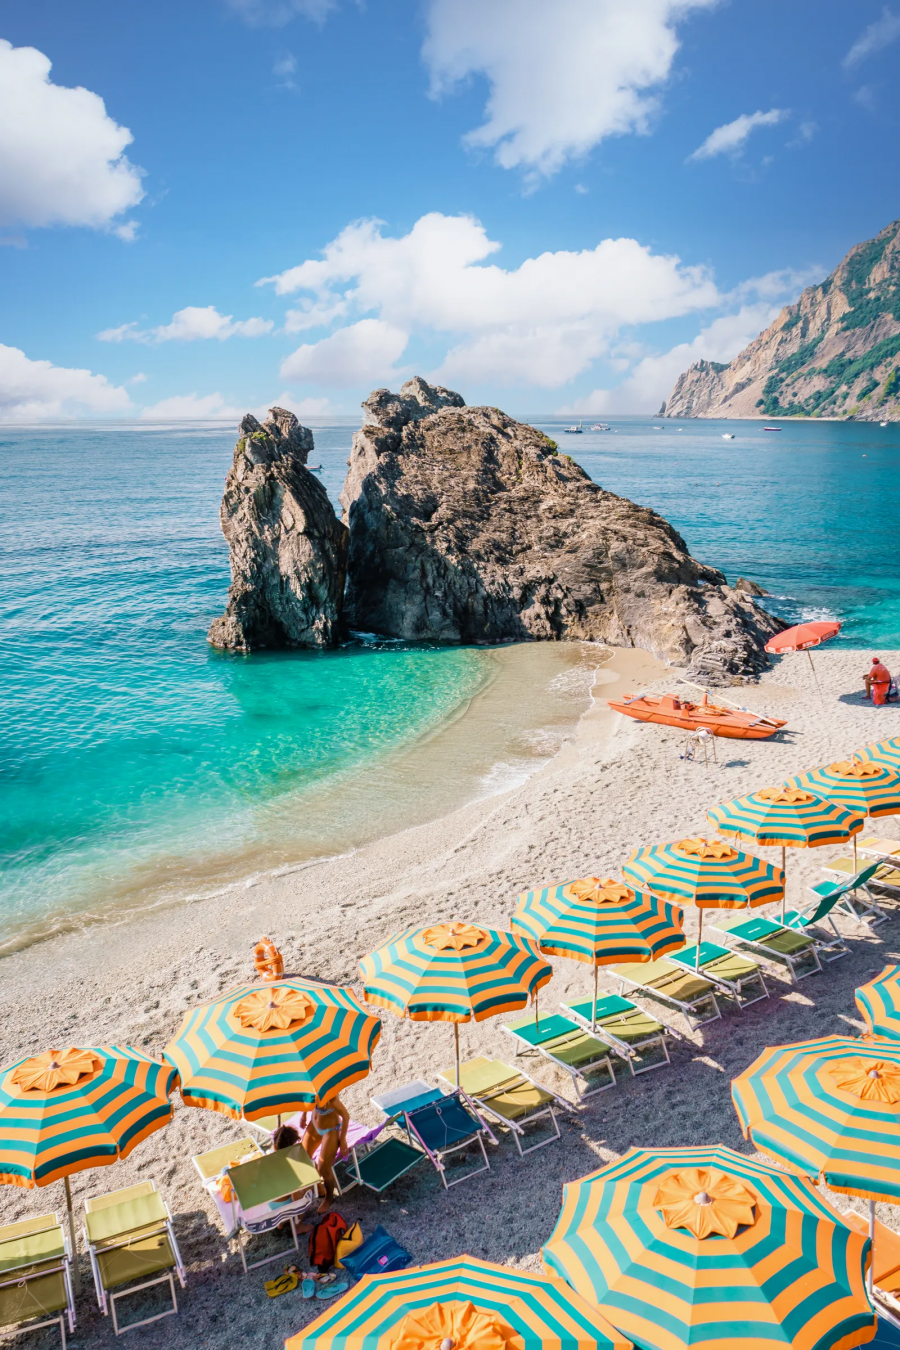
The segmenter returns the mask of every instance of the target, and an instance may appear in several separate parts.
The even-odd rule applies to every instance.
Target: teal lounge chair
[[[782,964],[787,968],[794,983],[810,975],[821,973],[822,968],[816,939],[813,935],[800,932],[761,916],[749,918],[743,918],[730,924],[714,923],[710,925],[713,930],[721,934],[730,942],[749,949],[765,959]]]
[[[850,950],[841,934],[835,925],[832,912],[840,898],[840,890],[832,890],[830,894],[822,898],[812,909],[806,911],[786,910],[784,917],[784,925],[792,930],[814,937],[820,959],[832,961],[848,954]]]
[[[881,864],[876,861],[845,881],[819,883],[809,888],[821,901],[832,900],[847,916],[875,927],[887,921],[888,916],[877,903],[869,888],[869,882],[873,879]]]
[[[699,948],[699,961],[697,946],[684,947],[668,959],[690,971],[698,970],[724,993],[733,998],[741,1009],[769,997],[762,970],[756,961],[727,947],[704,941]]]
[[[599,997],[593,1007],[590,999],[571,1005],[561,1004],[562,1011],[592,1034],[607,1043],[617,1056],[627,1064],[633,1077],[670,1064],[668,1039],[682,1039],[678,1032],[656,1019],[652,1014],[620,995]]]
[[[501,1029],[511,1036],[516,1044],[516,1055],[539,1054],[569,1076],[579,1102],[615,1086],[616,1080],[607,1042],[591,1034],[571,1019],[558,1015],[541,1017],[537,1023],[533,1016],[504,1025]]]

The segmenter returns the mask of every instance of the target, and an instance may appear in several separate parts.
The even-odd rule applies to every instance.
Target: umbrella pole
[[[69,1178],[67,1175],[64,1179],[68,1219],[69,1231],[72,1253],[73,1288],[75,1293],[81,1293],[81,1282],[76,1239],[73,1209],[73,1203]]]
[[[869,1204],[869,1234],[871,1243],[870,1260],[867,1282],[869,1296],[871,1301],[873,1296],[874,1276],[875,1223],[875,1201],[870,1199]]]
[[[460,1074],[460,1060],[459,1037],[459,1023],[454,1021],[453,1025],[454,1027],[455,1050],[457,1086],[461,1087]]]
[[[781,916],[782,926],[784,926],[785,920],[786,892],[786,848],[783,844],[782,852],[783,890],[781,912]]]
[[[703,909],[699,907],[698,912],[699,920],[698,937],[695,952],[695,971],[699,971],[700,955],[700,948],[702,941],[703,913]]]
[[[539,1035],[539,990],[536,989],[534,993],[533,1001],[535,1012],[535,1030]]]
[[[858,869],[857,858],[857,836],[854,834],[852,838],[853,846],[853,867],[854,875],[856,875]]]
[[[593,1035],[595,1033],[596,1025],[596,1009],[598,989],[598,967],[595,962],[594,967],[593,996],[592,1010],[591,1031]]]
[[[814,681],[820,701],[824,701],[817,677],[815,666],[809,649],[807,647],[806,651],[811,667]]]

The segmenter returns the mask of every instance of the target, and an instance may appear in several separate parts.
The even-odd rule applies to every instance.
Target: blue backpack
[[[378,1225],[369,1237],[357,1248],[342,1258],[342,1265],[352,1276],[357,1277],[367,1274],[376,1274],[405,1268],[411,1261],[411,1255],[390,1236],[382,1226]]]

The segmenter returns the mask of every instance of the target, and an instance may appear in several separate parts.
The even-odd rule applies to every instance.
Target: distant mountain
[[[825,282],[805,289],[796,304],[785,307],[775,321],[727,365],[701,359],[680,376],[659,415],[671,417],[735,418],[824,417],[873,421],[900,420],[900,221],[895,221],[871,240],[854,247]]]

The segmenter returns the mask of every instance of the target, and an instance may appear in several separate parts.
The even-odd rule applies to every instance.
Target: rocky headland
[[[871,240],[854,247],[824,283],[805,289],[796,304],[785,307],[772,324],[728,364],[699,360],[680,376],[659,415],[676,418],[829,417],[875,421],[900,419],[900,221],[895,221]]]
[[[221,526],[229,546],[232,581],[225,613],[212,623],[207,639],[216,647],[240,651],[262,648],[321,648],[335,645],[343,636],[342,615],[348,548],[348,530],[337,518],[323,485],[306,467],[314,436],[290,411],[274,407],[263,425],[249,413],[243,418],[221,506]]]
[[[365,423],[354,439],[341,501],[351,537],[346,604],[348,621],[357,629],[409,640],[490,643],[529,640],[598,640],[617,646],[646,648],[662,659],[684,665],[707,683],[724,683],[765,669],[764,641],[783,626],[758,606],[749,594],[728,588],[722,573],[693,559],[680,535],[659,515],[602,489],[545,435],[491,407],[466,407],[460,395],[414,378],[397,394],[377,389],[364,403]]]

